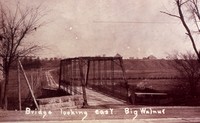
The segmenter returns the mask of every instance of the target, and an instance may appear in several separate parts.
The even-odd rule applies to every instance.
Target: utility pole
[[[22,110],[21,105],[21,87],[20,74],[20,68],[19,57],[18,60],[17,68],[18,82],[18,92],[19,106],[19,110],[21,111]]]

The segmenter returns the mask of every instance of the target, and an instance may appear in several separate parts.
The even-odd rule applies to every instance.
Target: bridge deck
[[[100,106],[107,107],[121,105],[125,105],[126,103],[122,100],[121,100],[114,98],[111,97],[100,93],[95,91],[95,90],[90,89],[86,88],[87,100],[90,107],[91,107],[95,106],[93,107]],[[81,88],[82,87],[78,88],[78,91],[81,92]]]
[[[100,93],[95,91],[91,89],[86,88],[86,91],[88,103],[90,107],[96,107],[98,106],[103,107],[107,107],[120,105],[124,105],[125,103],[124,101],[116,99]],[[58,89],[58,85],[55,81],[51,74],[51,70],[50,70],[45,73],[46,75],[47,83],[48,87],[42,88],[45,89],[54,90]],[[82,89],[81,87],[77,87],[76,90],[78,93],[82,93]]]

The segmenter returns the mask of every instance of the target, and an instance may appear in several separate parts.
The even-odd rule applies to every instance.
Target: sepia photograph
[[[49,122],[78,123],[80,122],[91,123],[200,123],[200,0],[0,0],[0,122]]]

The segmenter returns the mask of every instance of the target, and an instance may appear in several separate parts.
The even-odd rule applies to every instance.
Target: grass
[[[9,109],[15,109],[17,107],[18,109],[18,99],[19,95],[18,94],[19,90],[18,81],[17,70],[11,70],[10,77],[9,76],[8,93],[8,101]],[[44,74],[41,70],[39,73],[36,71],[27,70],[26,73],[27,76],[30,83],[31,87],[33,87],[33,91],[36,98],[41,95],[41,88],[44,81]],[[25,105],[31,101],[32,101],[31,95],[26,81],[22,73],[20,75],[21,91],[22,104]]]

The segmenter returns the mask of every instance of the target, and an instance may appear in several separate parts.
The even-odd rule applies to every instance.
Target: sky
[[[185,34],[185,30],[182,26],[181,22],[178,20],[162,13],[160,11],[174,12],[176,8],[172,0],[33,0],[21,0],[20,2],[24,5],[36,5],[42,3],[42,7],[47,11],[47,15],[41,20],[47,22],[46,25],[38,29],[25,40],[28,40],[38,42],[46,47],[46,48],[38,54],[42,57],[60,57],[65,58],[83,56],[97,56],[105,54],[107,56],[114,56],[118,53],[125,58],[133,57],[137,58],[141,58],[153,55],[159,58],[164,58],[175,51],[184,52],[189,50],[193,51],[190,41]],[[0,0],[8,3],[12,2],[12,5],[15,5],[13,1],[17,1],[15,0]]]

